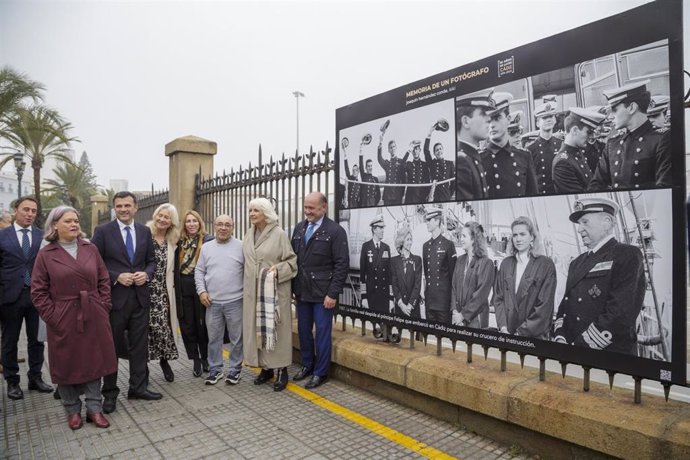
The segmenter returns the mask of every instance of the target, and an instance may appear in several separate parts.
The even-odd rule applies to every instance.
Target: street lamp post
[[[21,183],[24,171],[26,166],[26,162],[24,160],[24,153],[18,152],[13,155],[14,164],[16,169],[17,178],[18,182],[17,188],[18,192],[18,198],[22,196],[21,187]]]
[[[297,154],[299,154],[299,97],[305,97],[304,93],[303,93],[299,91],[293,91],[293,95],[295,96],[296,100],[296,128]]]

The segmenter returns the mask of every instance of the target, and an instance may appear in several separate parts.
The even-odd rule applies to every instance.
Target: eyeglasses
[[[232,223],[215,223],[215,227],[222,228],[231,228],[235,225]]]

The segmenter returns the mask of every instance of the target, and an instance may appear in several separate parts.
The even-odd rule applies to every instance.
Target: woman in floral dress
[[[151,300],[148,347],[149,353],[149,361],[158,359],[165,379],[168,383],[174,381],[174,374],[168,362],[179,357],[175,341],[175,334],[178,328],[173,281],[174,254],[179,236],[179,218],[177,210],[172,204],[167,203],[160,206],[154,211],[152,220],[147,224],[151,231],[154,242],[154,249],[156,264],[154,276],[151,282]]]

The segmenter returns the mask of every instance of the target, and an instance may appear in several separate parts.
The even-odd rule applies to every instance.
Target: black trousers
[[[435,321],[440,323],[451,324],[452,316],[450,310],[434,310],[426,309],[426,319],[430,321]]]
[[[180,305],[177,306],[178,312],[178,316],[183,342],[189,359],[207,359],[208,335],[205,320],[206,309],[200,302],[197,294],[193,275],[180,275],[181,292]]]
[[[129,359],[129,390],[138,393],[146,391],[148,386],[148,370],[147,366],[148,356],[149,308],[141,305],[137,298],[135,289],[131,287],[129,295],[124,307],[119,310],[111,310],[110,315],[111,328],[118,358]],[[103,397],[111,399],[116,398],[120,391],[117,382],[118,372],[104,376],[102,391]]]
[[[0,321],[2,333],[2,352],[3,374],[6,381],[13,384],[18,384],[20,380],[18,361],[18,344],[23,321],[26,326],[28,357],[29,367],[28,376],[29,380],[40,377],[44,360],[44,343],[37,340],[39,317],[38,312],[31,301],[29,287],[25,287],[16,302],[0,306]]]

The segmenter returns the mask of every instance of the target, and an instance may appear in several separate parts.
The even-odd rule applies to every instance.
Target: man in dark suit
[[[162,398],[161,394],[148,390],[148,338],[150,299],[150,289],[149,282],[154,276],[155,265],[153,241],[149,228],[133,221],[137,206],[136,198],[131,192],[123,191],[114,195],[113,205],[118,219],[96,227],[92,240],[98,249],[108,270],[112,284],[112,309],[110,314],[111,326],[116,349],[119,357],[129,359],[130,371],[128,399],[156,400]],[[120,390],[117,386],[117,372],[105,377],[102,392],[104,396],[103,412],[110,413],[116,409],[116,401]]]
[[[391,305],[390,254],[390,248],[387,244],[382,242],[385,225],[383,215],[379,215],[371,221],[372,239],[363,243],[360,256],[360,275],[362,306],[375,312],[390,313]]]
[[[554,341],[601,350],[637,355],[636,320],[643,307],[646,284],[641,248],[617,242],[613,234],[618,204],[606,198],[584,198],[574,203],[574,210],[569,219],[578,225],[578,231],[588,250],[573,260],[569,267],[564,297],[559,307],[554,325]]]
[[[331,340],[333,313],[339,295],[343,289],[349,267],[349,253],[347,235],[342,227],[327,217],[327,199],[321,192],[312,192],[305,197],[304,204],[305,220],[296,225],[291,242],[294,251],[297,255],[298,273],[292,282],[294,296],[297,302],[296,306],[302,368],[293,378],[296,382],[312,376],[304,388],[311,389],[319,386],[327,380],[331,354]],[[316,341],[311,331],[315,324]]]
[[[42,381],[41,373],[44,360],[44,344],[37,339],[39,315],[30,298],[30,280],[33,267],[44,233],[33,225],[37,214],[37,201],[32,197],[21,197],[15,201],[15,220],[14,224],[0,231],[0,290],[2,294],[2,303],[0,307],[0,319],[2,326],[2,350],[3,374],[6,381],[8,398],[18,400],[23,398],[23,392],[19,386],[20,378],[17,357],[18,345],[22,324],[26,325],[29,367],[28,376],[28,389],[43,392],[52,392],[53,388]]]

